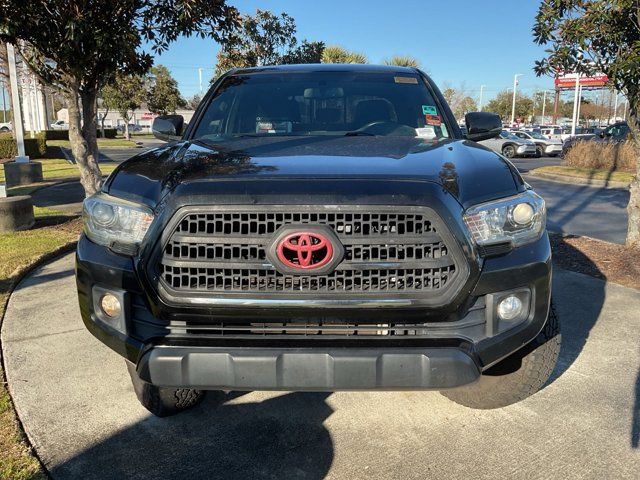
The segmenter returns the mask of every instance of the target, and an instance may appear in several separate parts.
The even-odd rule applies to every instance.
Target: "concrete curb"
[[[55,260],[75,250],[78,241],[73,241],[62,246],[51,252],[42,255],[29,265],[18,270],[14,275],[14,279],[9,286],[6,299],[2,306],[0,318],[0,334],[2,333],[3,322],[11,296],[16,287],[30,274],[42,266]],[[11,389],[6,377],[6,372],[5,357],[3,353],[2,344],[0,335],[0,381],[4,381],[10,400],[13,414],[22,438],[29,448],[29,454],[33,456],[38,462],[43,472],[49,474],[44,463],[38,454],[30,437],[24,427],[23,422],[15,407]]]
[[[542,172],[538,172],[534,169],[527,172],[525,175],[530,175],[540,179],[552,181],[559,183],[563,183],[585,185],[597,188],[614,189],[622,189],[629,190],[629,183],[616,181],[607,181],[596,179],[591,179],[573,176]]]

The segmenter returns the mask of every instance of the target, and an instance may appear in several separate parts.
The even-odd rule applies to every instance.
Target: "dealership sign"
[[[597,74],[590,76],[584,76],[580,75],[579,82],[580,86],[585,87],[603,87],[607,85],[608,77],[603,74]],[[565,88],[575,88],[577,74],[567,74],[556,77],[555,82],[555,87],[560,89]]]

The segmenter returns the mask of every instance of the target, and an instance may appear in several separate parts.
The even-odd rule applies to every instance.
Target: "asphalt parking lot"
[[[640,292],[556,268],[553,291],[563,330],[563,343],[559,363],[547,387],[522,403],[491,411],[471,410],[453,403],[436,392],[328,393],[255,392],[235,393],[222,397],[211,394],[194,410],[164,420],[153,417],[137,403],[123,360],[92,337],[80,322],[71,254],[28,275],[11,297],[2,331],[2,344],[9,387],[26,432],[53,479],[170,479],[187,478],[290,479],[385,479],[466,478],[563,479],[638,478],[640,459]]]

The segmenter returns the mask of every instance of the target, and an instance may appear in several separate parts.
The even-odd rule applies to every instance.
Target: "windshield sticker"
[[[420,128],[416,128],[416,137],[417,137],[430,140],[436,139],[437,137],[435,130],[435,128],[431,126],[427,126],[427,127]]]
[[[448,131],[445,124],[441,124],[440,126],[441,132],[443,137],[447,138],[449,137],[448,132]]]
[[[426,125],[436,126],[440,126],[442,122],[440,116],[427,114],[426,116],[425,114],[425,121]]]
[[[435,106],[423,105],[422,104],[422,109],[423,115],[437,115],[437,110]]]
[[[274,134],[291,133],[292,129],[292,122],[288,121],[277,121],[265,119],[258,117],[256,120],[256,133],[261,134]]]
[[[397,75],[394,79],[395,83],[410,84],[418,84],[418,82],[417,78],[413,77],[397,77]]]

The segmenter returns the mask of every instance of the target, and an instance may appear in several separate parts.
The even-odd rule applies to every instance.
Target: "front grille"
[[[256,293],[270,295],[322,294],[335,295],[394,293],[442,294],[453,283],[459,274],[452,250],[456,246],[445,243],[442,224],[430,209],[414,207],[376,207],[278,206],[236,207],[194,207],[178,214],[164,238],[162,257],[157,270],[165,288],[179,294],[247,294]],[[332,229],[345,248],[344,260],[332,272],[324,274],[284,274],[277,271],[268,259],[266,252],[279,229],[287,225],[323,225]]]

